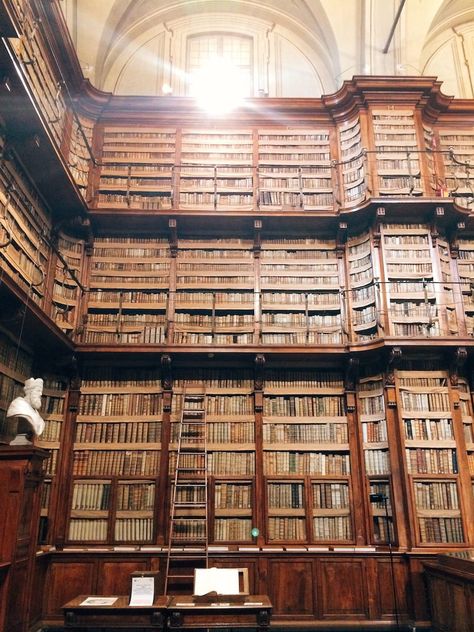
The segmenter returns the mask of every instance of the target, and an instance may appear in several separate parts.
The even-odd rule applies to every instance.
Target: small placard
[[[118,597],[88,597],[80,603],[80,606],[111,606],[117,601]]]

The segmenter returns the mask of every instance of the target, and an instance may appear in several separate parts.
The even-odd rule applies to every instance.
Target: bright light
[[[191,80],[191,95],[195,97],[200,106],[209,112],[217,114],[228,112],[239,105],[247,94],[247,86],[244,74],[239,69],[226,59],[221,58],[217,58],[209,61],[207,65],[192,75]]]

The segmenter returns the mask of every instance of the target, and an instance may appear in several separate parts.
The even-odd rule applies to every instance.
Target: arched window
[[[253,39],[247,36],[224,33],[209,33],[189,37],[187,41],[187,72],[190,77],[204,68],[216,59],[222,59],[236,67],[244,78],[244,82],[246,86],[246,94],[242,96],[253,96]]]

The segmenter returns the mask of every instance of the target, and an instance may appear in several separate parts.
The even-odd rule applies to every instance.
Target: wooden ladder
[[[170,508],[169,541],[167,554],[165,584],[164,594],[193,592],[194,568],[208,568],[208,489],[206,407],[206,396],[204,386],[185,387],[182,398],[182,407],[178,433],[178,440]]]

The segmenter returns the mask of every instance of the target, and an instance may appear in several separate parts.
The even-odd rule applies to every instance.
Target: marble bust
[[[17,421],[17,435],[11,444],[20,443],[27,443],[35,436],[41,435],[44,430],[45,422],[37,411],[41,406],[41,399],[43,388],[43,380],[40,378],[30,378],[25,381],[24,388],[24,397],[16,397],[10,404],[7,411],[6,418]]]

